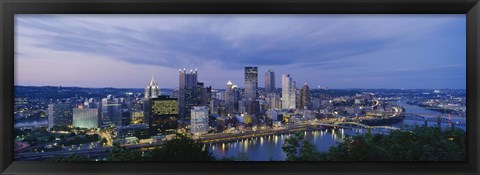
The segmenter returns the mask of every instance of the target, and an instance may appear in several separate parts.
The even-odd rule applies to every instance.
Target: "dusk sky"
[[[464,14],[448,15],[162,15],[15,15],[15,85],[138,88],[145,88],[153,75],[161,88],[178,88],[178,69],[198,69],[200,81],[214,88],[224,88],[229,80],[240,87],[244,86],[243,72],[245,66],[257,66],[259,70],[259,87],[264,87],[264,74],[267,69],[272,69],[276,75],[276,88],[281,87],[281,74],[286,73],[291,74],[299,89],[306,82],[312,89],[320,85],[335,88],[466,88],[466,19]]]

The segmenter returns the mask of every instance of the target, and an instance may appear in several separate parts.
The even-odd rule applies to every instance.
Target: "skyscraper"
[[[295,81],[293,81],[291,76],[288,74],[283,74],[282,77],[282,108],[285,109],[295,109],[296,107],[296,92]]]
[[[231,81],[228,81],[225,94],[225,102],[226,110],[227,114],[232,114],[234,110],[234,100],[235,102],[233,84]]]
[[[208,123],[208,108],[204,106],[195,106],[191,111],[191,133],[195,135],[205,134],[208,133],[209,126]]]
[[[155,98],[159,96],[160,94],[160,90],[158,85],[155,81],[153,77],[153,75],[152,74],[152,78],[149,85],[145,88],[145,92],[144,97],[145,99],[150,98]]]
[[[247,101],[248,102],[255,101],[257,97],[258,78],[258,68],[256,67],[245,67],[245,71],[244,75],[245,79],[245,97]]]
[[[50,129],[54,126],[64,126],[71,125],[72,123],[73,114],[72,113],[72,108],[69,107],[69,105],[61,103],[57,104],[49,104],[48,107],[48,128]]]
[[[157,98],[151,99],[152,105],[151,103],[152,109],[152,115],[149,121],[150,136],[155,136],[161,134],[168,134],[175,133],[177,128],[178,110],[178,103],[177,99],[166,96],[161,95]]]
[[[275,75],[273,71],[269,69],[269,70],[266,71],[265,76],[265,90],[266,94],[275,92]]]
[[[190,70],[190,72],[187,72],[185,68],[183,70],[179,70],[179,97],[178,102],[179,116],[184,119],[190,116],[190,111],[193,106],[197,106],[199,100],[197,98],[198,71],[197,70],[193,71],[194,70]]]
[[[120,126],[121,124],[121,107],[120,100],[111,95],[107,95],[107,98],[103,98],[102,101],[101,109],[102,125],[114,124],[116,126]]]
[[[301,90],[300,95],[300,104],[299,109],[311,109],[311,97],[309,89],[309,87],[305,82],[305,84]]]

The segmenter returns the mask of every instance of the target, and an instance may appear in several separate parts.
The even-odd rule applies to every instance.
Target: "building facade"
[[[311,96],[310,92],[309,87],[306,83],[302,88],[300,92],[300,106],[297,108],[302,109],[310,109],[312,108],[311,103]]]
[[[250,102],[253,101],[255,101],[257,97],[258,79],[258,68],[256,67],[245,67],[244,77],[245,79],[245,99]]]
[[[145,99],[150,98],[157,98],[160,94],[161,96],[160,92],[160,89],[158,85],[154,79],[152,75],[152,78],[149,84],[145,89],[144,97]]]
[[[265,93],[267,94],[276,92],[275,91],[275,75],[273,71],[269,69],[269,70],[266,71],[265,76]]]
[[[167,96],[161,95],[157,98],[152,98],[151,101],[152,115],[148,122],[149,124],[150,135],[153,136],[171,134],[176,132],[177,128],[177,122],[179,117],[178,102],[177,98],[171,98]]]
[[[67,104],[60,103],[58,104],[49,104],[48,107],[48,128],[50,129],[54,126],[67,126],[72,124],[72,117],[73,119],[72,108]]]
[[[84,108],[86,109],[80,108],[74,108],[73,111],[73,125],[74,127],[85,128],[96,128],[100,127],[101,123],[101,121],[99,115],[99,110],[95,108]]]
[[[296,107],[296,87],[295,82],[289,74],[283,74],[282,77],[282,108],[285,109],[295,109]]]
[[[199,135],[208,133],[209,128],[208,121],[208,108],[204,106],[195,106],[191,111],[191,133],[195,135]]]

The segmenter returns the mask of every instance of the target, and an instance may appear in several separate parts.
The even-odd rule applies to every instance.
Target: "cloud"
[[[380,61],[379,57],[389,56],[389,52],[399,48],[406,48],[439,36],[440,28],[459,22],[459,16],[418,15],[290,15],[131,15],[16,15],[17,53],[22,53],[23,57],[33,58],[31,50],[36,49],[77,53],[110,59],[134,65],[138,71],[143,66],[152,66],[175,69],[186,67],[209,68],[213,66],[219,71],[238,70],[250,65],[278,68],[282,72],[285,67],[302,73],[297,69],[318,70],[341,70],[347,67],[351,70],[371,69],[373,59],[388,70],[403,70]],[[438,64],[447,64],[441,60]],[[401,65],[408,68],[409,64]],[[416,61],[409,58],[405,60]]]

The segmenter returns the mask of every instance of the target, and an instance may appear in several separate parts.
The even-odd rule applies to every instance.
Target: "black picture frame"
[[[23,174],[145,174],[255,174],[420,174],[479,174],[479,130],[480,124],[478,119],[480,94],[479,90],[480,60],[480,5],[479,0],[241,0],[80,0],[0,0],[0,7],[1,19],[0,23],[1,59],[0,80],[1,84],[0,93],[0,110],[1,114],[0,127],[0,171],[2,175]],[[61,162],[13,161],[13,125],[14,69],[14,14],[143,14],[281,14],[466,14],[467,54],[467,138],[467,161],[463,162]]]

